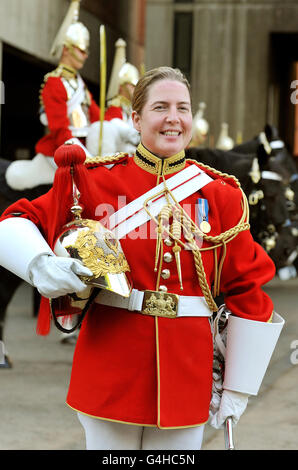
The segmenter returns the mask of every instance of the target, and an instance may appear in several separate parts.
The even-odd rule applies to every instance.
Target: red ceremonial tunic
[[[119,106],[109,106],[106,111],[105,114],[105,119],[109,121],[115,118],[121,119],[122,121],[123,117],[123,111],[121,107]]]
[[[211,395],[213,350],[212,335],[208,317],[189,317],[171,318],[151,317],[119,308],[94,304],[83,321],[75,349],[67,402],[70,407],[83,413],[103,419],[163,428],[192,427],[208,421]],[[275,270],[274,264],[260,245],[254,242],[248,230],[239,233],[228,245],[221,277],[221,290],[225,295],[226,307],[239,317],[268,322],[273,310],[272,301],[260,288],[274,276]],[[103,166],[92,166],[88,172],[97,189],[96,200],[98,204],[95,217],[93,207],[88,206],[88,194],[82,193],[80,201],[85,208],[82,217],[104,219],[113,209],[118,211],[118,196],[125,196],[126,205],[157,185],[157,175],[146,170],[140,159],[135,158],[125,158],[110,169]],[[201,167],[214,180],[179,203],[194,219],[199,198],[207,199],[209,207],[210,235],[217,235],[236,225],[242,216],[241,192],[232,178],[220,176]],[[149,222],[122,239],[121,244],[130,268],[134,288],[141,290],[156,290],[157,274],[154,270],[156,239],[149,236]],[[170,277],[162,282],[170,293],[187,296],[202,296],[192,252],[183,248],[180,254],[182,270],[183,291],[180,290],[175,259],[167,263],[163,260],[161,269],[170,269]],[[4,213],[4,217],[10,217],[12,212],[19,212],[37,224],[52,247],[51,209],[53,195],[52,191],[31,202],[24,199],[13,205]],[[211,288],[214,278],[214,250],[201,251],[207,281]],[[172,253],[172,248],[163,243],[163,253]],[[186,161],[185,166],[193,164],[201,166],[197,163]],[[175,173],[165,174],[165,179],[172,177]]]

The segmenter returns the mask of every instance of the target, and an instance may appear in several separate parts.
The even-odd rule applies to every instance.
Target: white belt
[[[262,178],[265,179],[280,181],[282,181],[282,177],[277,173],[272,171],[262,171],[261,174]]]
[[[212,313],[209,308],[205,299],[203,296],[184,296],[156,291],[140,291],[134,288],[129,298],[125,298],[110,291],[102,290],[95,299],[95,302],[99,304],[121,308],[142,313],[142,314],[156,316],[171,318],[184,317],[210,317]]]

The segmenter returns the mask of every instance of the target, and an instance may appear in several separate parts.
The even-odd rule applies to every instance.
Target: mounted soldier
[[[99,108],[84,82],[79,72],[82,68],[88,56],[90,37],[88,29],[79,20],[79,1],[73,0],[70,5],[69,9],[53,43],[51,50],[51,55],[59,60],[57,68],[46,74],[40,92],[40,119],[46,130],[46,134],[36,144],[36,154],[32,160],[20,160],[12,162],[7,168],[5,176],[8,187],[19,191],[45,184],[52,184],[56,168],[53,157],[55,150],[68,139],[75,138],[77,143],[84,146],[90,124],[99,119]],[[84,151],[88,153],[86,147]]]

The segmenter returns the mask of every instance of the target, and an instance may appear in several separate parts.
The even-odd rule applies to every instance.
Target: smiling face
[[[163,79],[153,83],[149,88],[147,99],[140,113],[133,111],[132,116],[134,127],[140,132],[142,144],[150,151],[156,155],[162,157],[169,157],[183,151],[190,141],[192,132],[192,121],[191,102],[188,89],[185,84],[175,80]]]

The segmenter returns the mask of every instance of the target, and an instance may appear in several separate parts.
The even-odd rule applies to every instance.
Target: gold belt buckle
[[[146,315],[159,316],[159,317],[176,318],[177,316],[179,296],[175,294],[162,292],[163,291],[154,291],[146,290],[144,292],[144,296],[142,308],[142,313]]]

